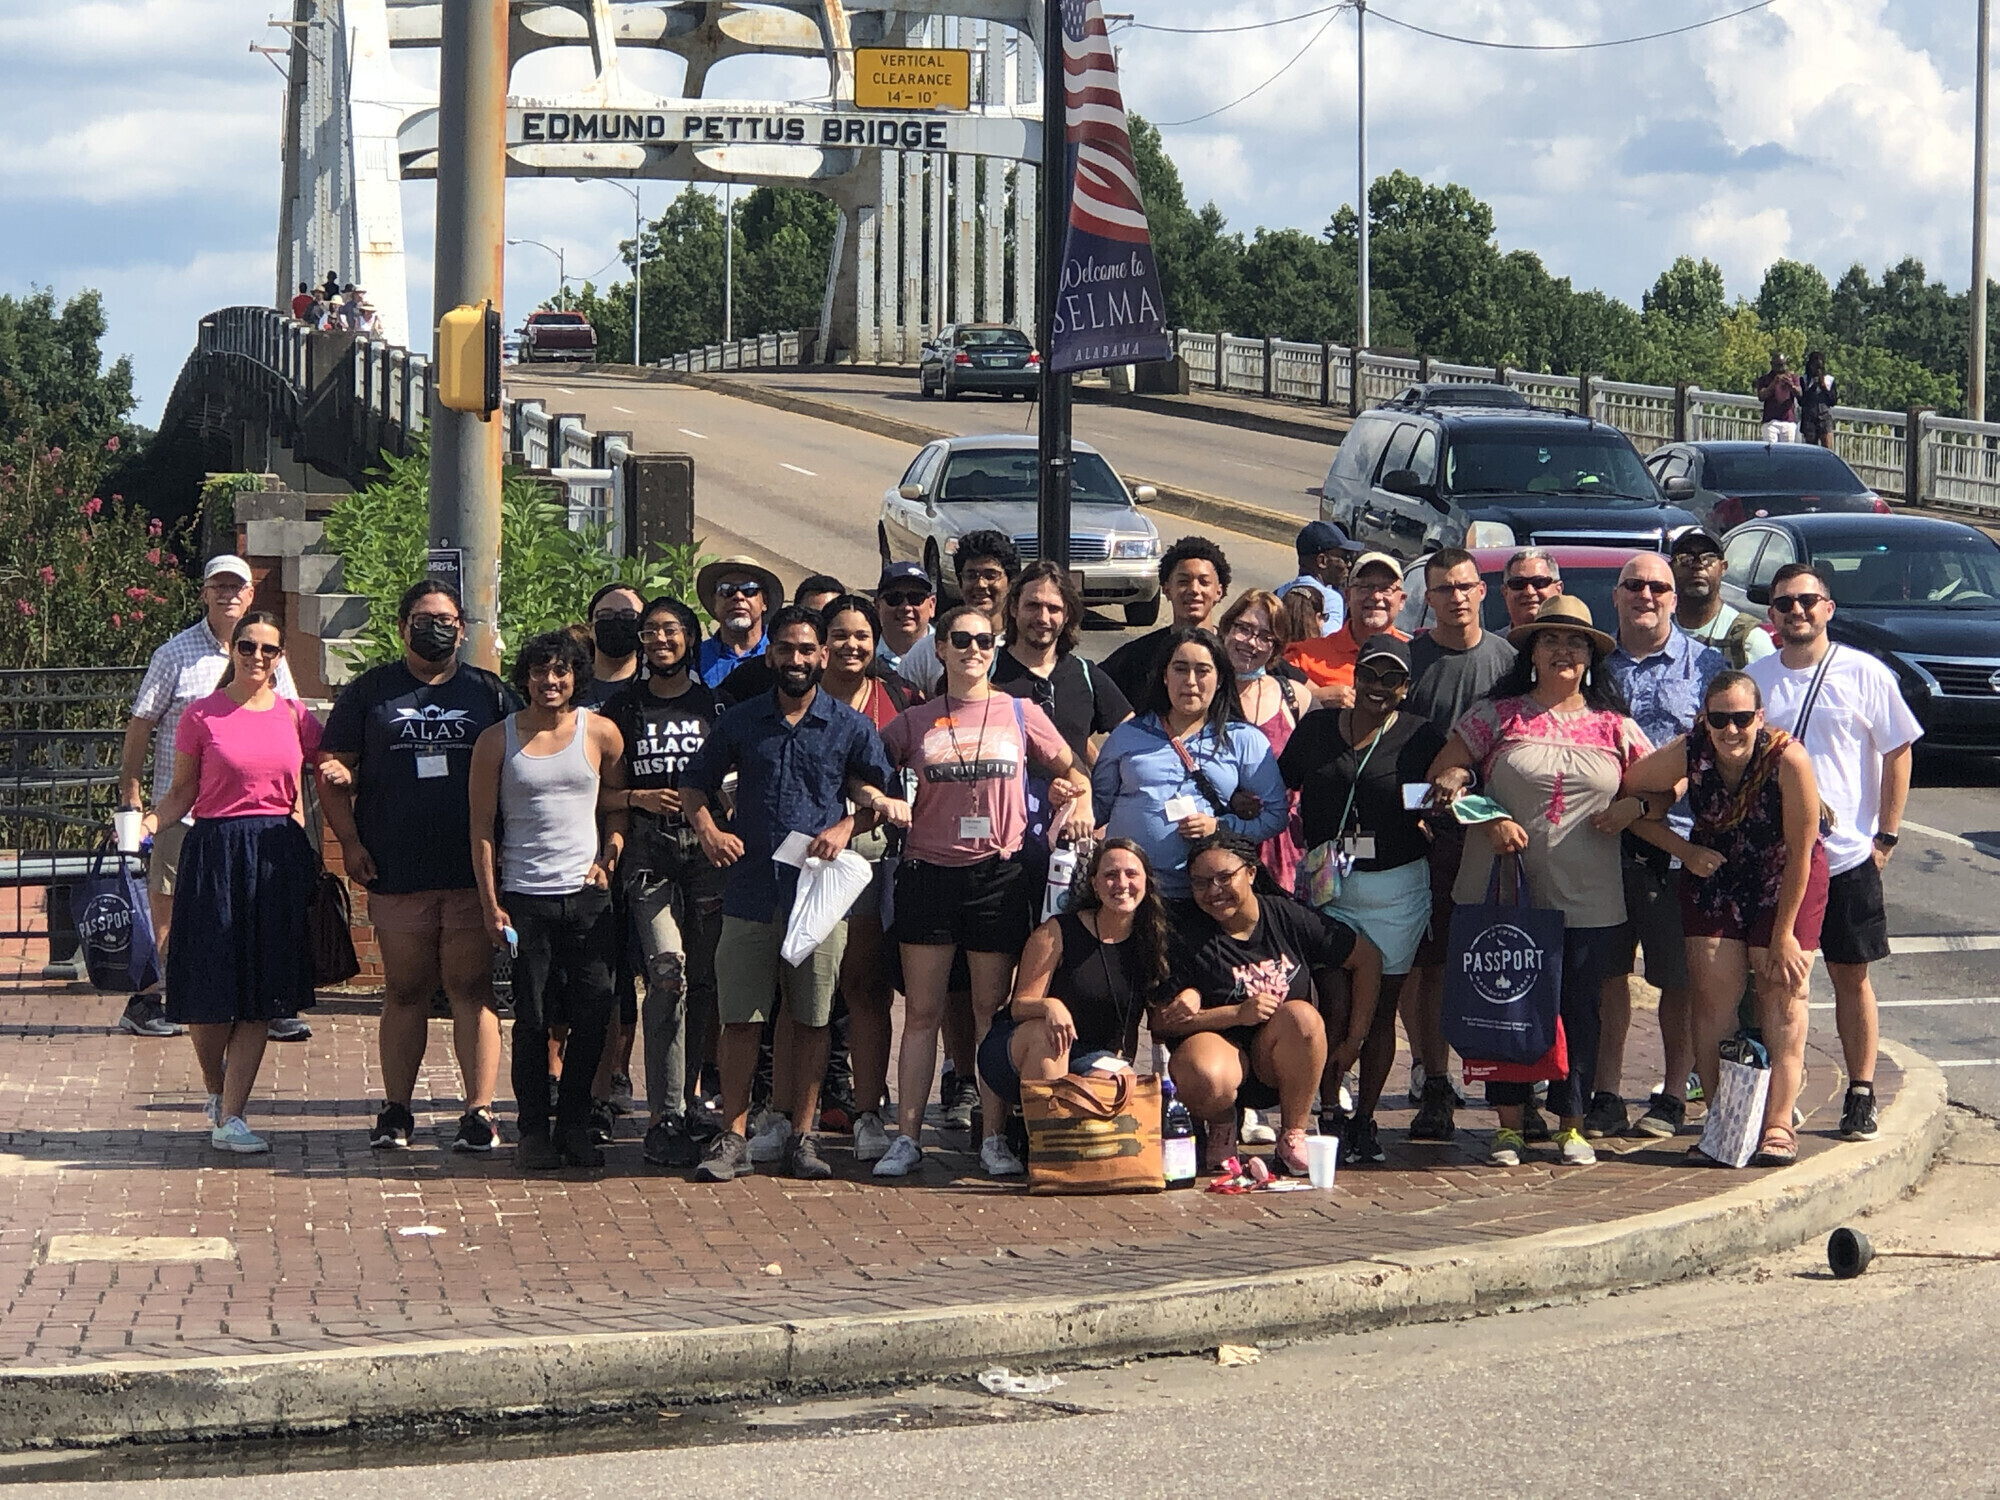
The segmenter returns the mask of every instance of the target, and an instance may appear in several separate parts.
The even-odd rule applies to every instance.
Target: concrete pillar
[[[885,362],[900,360],[900,260],[901,254],[900,153],[882,150],[879,154],[879,169],[876,328],[877,358]]]
[[[961,154],[953,158],[953,184],[954,270],[952,316],[954,321],[975,319],[975,211],[976,199],[975,182],[976,160],[973,156]]]
[[[1037,222],[1037,170],[1031,163],[1015,163],[1015,188],[1013,198],[1014,239],[1016,251],[1010,271],[1011,297],[1014,324],[1036,341],[1038,322],[1038,304],[1036,266]]]
[[[1004,262],[1005,210],[1005,163],[989,158],[976,162],[980,180],[980,231],[983,241],[983,283],[980,316],[994,322],[1005,318]],[[1007,70],[1008,32],[994,22],[986,22],[980,99],[983,106],[1000,107],[1006,103],[1004,87]]]
[[[878,282],[877,237],[880,215],[879,206],[861,204],[854,213],[854,321],[850,344],[855,361],[862,363],[879,363],[881,344],[877,295]],[[841,340],[840,304],[837,299],[834,338],[836,343]]]
[[[905,363],[915,363],[922,340],[921,332],[925,314],[923,269],[924,253],[924,179],[922,154],[914,152],[901,153],[903,182],[901,351],[898,358]]]

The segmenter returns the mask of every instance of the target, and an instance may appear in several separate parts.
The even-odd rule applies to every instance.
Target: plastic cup
[[[143,811],[136,809],[117,809],[113,815],[114,836],[118,851],[122,853],[135,853],[140,850],[143,839]]]
[[[1309,1135],[1305,1141],[1310,1183],[1313,1187],[1330,1193],[1335,1184],[1340,1141],[1338,1137],[1332,1136]]]

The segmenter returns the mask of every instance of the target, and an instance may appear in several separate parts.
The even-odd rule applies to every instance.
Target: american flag
[[[1110,44],[1098,0],[1061,0],[1067,143],[1076,154],[1070,220],[1073,228],[1116,241],[1146,243],[1149,238],[1119,86],[1115,55]]]

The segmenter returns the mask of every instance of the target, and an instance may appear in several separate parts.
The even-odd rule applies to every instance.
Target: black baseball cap
[[[1296,554],[1301,557],[1312,557],[1324,552],[1351,551],[1355,546],[1342,528],[1335,524],[1322,520],[1315,520],[1306,525],[1297,535],[1295,546]]]
[[[1704,528],[1697,526],[1686,529],[1675,538],[1669,549],[1669,557],[1700,552],[1711,552],[1719,556],[1723,554],[1724,549],[1720,540]]]
[[[1408,642],[1390,633],[1382,632],[1371,636],[1363,645],[1357,658],[1357,665],[1383,659],[1391,659],[1400,664],[1407,674],[1413,670],[1412,658]]]

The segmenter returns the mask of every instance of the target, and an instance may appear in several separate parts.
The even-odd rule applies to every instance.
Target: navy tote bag
[[[108,840],[96,850],[85,876],[72,886],[71,905],[90,982],[100,990],[139,992],[158,982],[161,976],[145,880],[136,872],[140,867],[139,856],[115,853]]]
[[[1563,912],[1529,907],[1525,870],[1517,855],[1515,901],[1500,901],[1501,861],[1496,859],[1484,903],[1457,906],[1451,918],[1442,1005],[1442,1026],[1445,1039],[1464,1058],[1525,1065],[1541,1059],[1555,1045],[1561,992],[1565,921]]]

